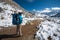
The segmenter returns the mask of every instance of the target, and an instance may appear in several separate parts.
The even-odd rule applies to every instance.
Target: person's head
[[[22,12],[18,12],[19,15],[22,15]]]
[[[23,11],[22,10],[18,10],[18,14],[21,15],[23,14]]]
[[[17,14],[18,14],[18,11],[15,10],[14,13]]]
[[[16,11],[13,12],[16,13]]]

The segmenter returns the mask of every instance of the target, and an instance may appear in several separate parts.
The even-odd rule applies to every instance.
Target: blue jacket
[[[12,14],[12,24],[17,25],[21,24],[23,20],[22,15],[16,14]]]

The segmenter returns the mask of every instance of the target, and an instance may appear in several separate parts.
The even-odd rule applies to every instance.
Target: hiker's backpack
[[[22,23],[22,16],[18,14],[12,14],[12,24],[14,25],[18,25]]]

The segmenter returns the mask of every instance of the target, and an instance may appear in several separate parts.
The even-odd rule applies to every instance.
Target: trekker
[[[20,26],[23,20],[22,13],[23,12],[18,12],[17,14],[15,11],[13,15],[12,13],[13,18],[12,19],[12,23],[17,26],[16,34],[19,36],[22,36],[21,26]]]

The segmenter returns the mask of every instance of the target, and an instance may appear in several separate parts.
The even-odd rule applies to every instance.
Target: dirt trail
[[[33,36],[36,31],[36,26],[41,23],[41,20],[35,20],[30,23],[26,24],[27,25],[22,26],[22,29],[23,37],[11,37],[1,38],[0,40],[36,40],[38,39],[33,39]],[[0,30],[0,35],[3,34],[15,34],[16,32],[16,27],[12,27],[12,29],[11,27],[9,31],[9,28],[4,28],[4,32],[3,30]]]

